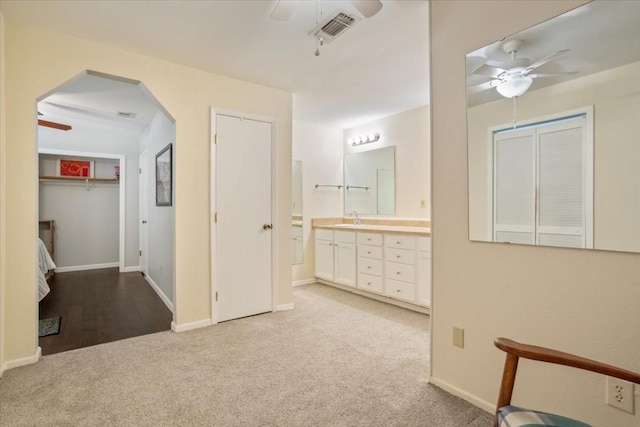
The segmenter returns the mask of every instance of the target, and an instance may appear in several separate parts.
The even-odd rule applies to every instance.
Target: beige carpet
[[[164,332],[43,357],[39,363],[7,371],[0,380],[0,426],[461,426],[490,427],[492,422],[489,414],[428,384],[428,327],[429,317],[325,286],[316,284],[294,288],[295,309],[242,319],[183,333]]]

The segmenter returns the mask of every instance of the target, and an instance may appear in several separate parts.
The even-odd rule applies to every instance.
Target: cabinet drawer
[[[325,229],[317,229],[316,228],[315,233],[316,240],[328,240],[333,241],[333,230]]]
[[[416,259],[415,251],[403,249],[385,248],[385,260],[395,262],[406,264],[415,264],[415,257]]]
[[[386,295],[390,297],[410,302],[415,302],[415,285],[394,280],[388,279],[386,282]]]
[[[382,259],[382,247],[378,246],[358,245],[358,255],[362,257],[376,259]]]
[[[359,272],[364,273],[381,276],[382,274],[382,261],[378,260],[360,257],[358,261],[358,268]]]
[[[364,233],[358,232],[357,234],[358,244],[373,245],[378,246],[382,246],[382,241],[383,239],[382,234],[372,233]]]
[[[336,242],[351,243],[355,244],[356,242],[356,234],[355,232],[347,231],[340,231],[336,230],[335,232],[334,230],[334,241]]]
[[[374,276],[367,274],[363,273],[359,273],[358,278],[357,287],[364,290],[380,293],[382,293],[382,278],[379,276]]]
[[[432,251],[431,250],[431,246],[430,248],[431,242],[431,238],[429,237],[419,237],[417,238],[418,246],[418,250],[428,252]]]
[[[412,250],[415,249],[415,245],[416,237],[407,235],[385,235],[385,247],[403,249],[408,249]]]
[[[402,264],[386,261],[386,277],[390,279],[397,280],[410,283],[415,283],[415,266],[407,264]]]

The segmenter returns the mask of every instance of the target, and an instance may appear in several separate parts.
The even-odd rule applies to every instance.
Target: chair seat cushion
[[[540,427],[544,426],[561,427],[590,427],[589,425],[579,421],[556,415],[527,409],[510,405],[499,408],[497,412],[498,422],[499,427]]]

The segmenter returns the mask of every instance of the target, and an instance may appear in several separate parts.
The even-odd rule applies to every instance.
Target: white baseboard
[[[112,268],[120,266],[119,262],[114,262],[112,263],[93,264],[89,265],[70,266],[64,267],[57,267],[55,270],[56,273],[72,272],[77,271],[82,271],[98,269]]]
[[[137,272],[141,271],[140,266],[129,266],[131,267],[127,267],[123,268],[120,272],[124,273],[133,272]]]
[[[294,309],[294,304],[292,303],[288,303],[286,304],[281,304],[277,306],[275,311],[283,311],[290,310]]]
[[[495,414],[496,408],[496,403],[491,403],[483,400],[474,395],[471,394],[448,383],[433,377],[430,377],[429,380],[430,383],[456,396],[461,398],[479,408],[482,409],[491,414]]]
[[[292,284],[292,286],[300,286],[310,284],[317,283],[317,279],[313,278],[311,279],[307,279],[295,281]]]
[[[205,327],[212,325],[211,319],[205,319],[205,320],[194,322],[177,325],[174,320],[171,323],[171,327],[172,331],[177,332],[182,332],[194,329]]]
[[[160,288],[153,280],[150,276],[146,275],[143,275],[146,280],[152,288],[171,312],[174,313],[173,303],[172,302],[164,293]]]
[[[34,355],[18,359],[11,360],[4,362],[0,370],[0,376],[4,371],[26,365],[33,364],[38,362],[41,356],[41,351],[42,353],[41,347],[38,346]]]

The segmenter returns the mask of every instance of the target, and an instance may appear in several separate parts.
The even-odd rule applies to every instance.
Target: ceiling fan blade
[[[568,75],[577,74],[580,72],[576,71],[572,71],[570,72],[561,72],[549,73],[545,73],[539,74],[541,73],[531,74],[525,74],[532,78],[548,77],[552,77]]]
[[[55,122],[47,121],[38,119],[38,125],[46,127],[67,131],[72,129],[72,126]]]
[[[299,0],[277,0],[276,4],[270,15],[272,19],[279,21],[284,21],[288,20],[293,12],[297,6]]]
[[[502,80],[495,79],[497,80],[492,80],[484,83],[467,88],[467,91],[468,95],[472,95],[482,91],[490,89],[495,87],[502,82],[500,81]]]
[[[497,78],[504,73],[508,71],[503,69],[486,64],[483,64],[473,71],[473,74],[475,74],[495,78]]]
[[[380,0],[351,0],[351,4],[366,18],[370,18],[376,14],[382,9],[383,5]]]
[[[534,63],[527,67],[522,71],[524,74],[528,73],[532,70],[543,65],[561,55],[567,53],[571,49],[564,49],[555,52],[549,55]]]

